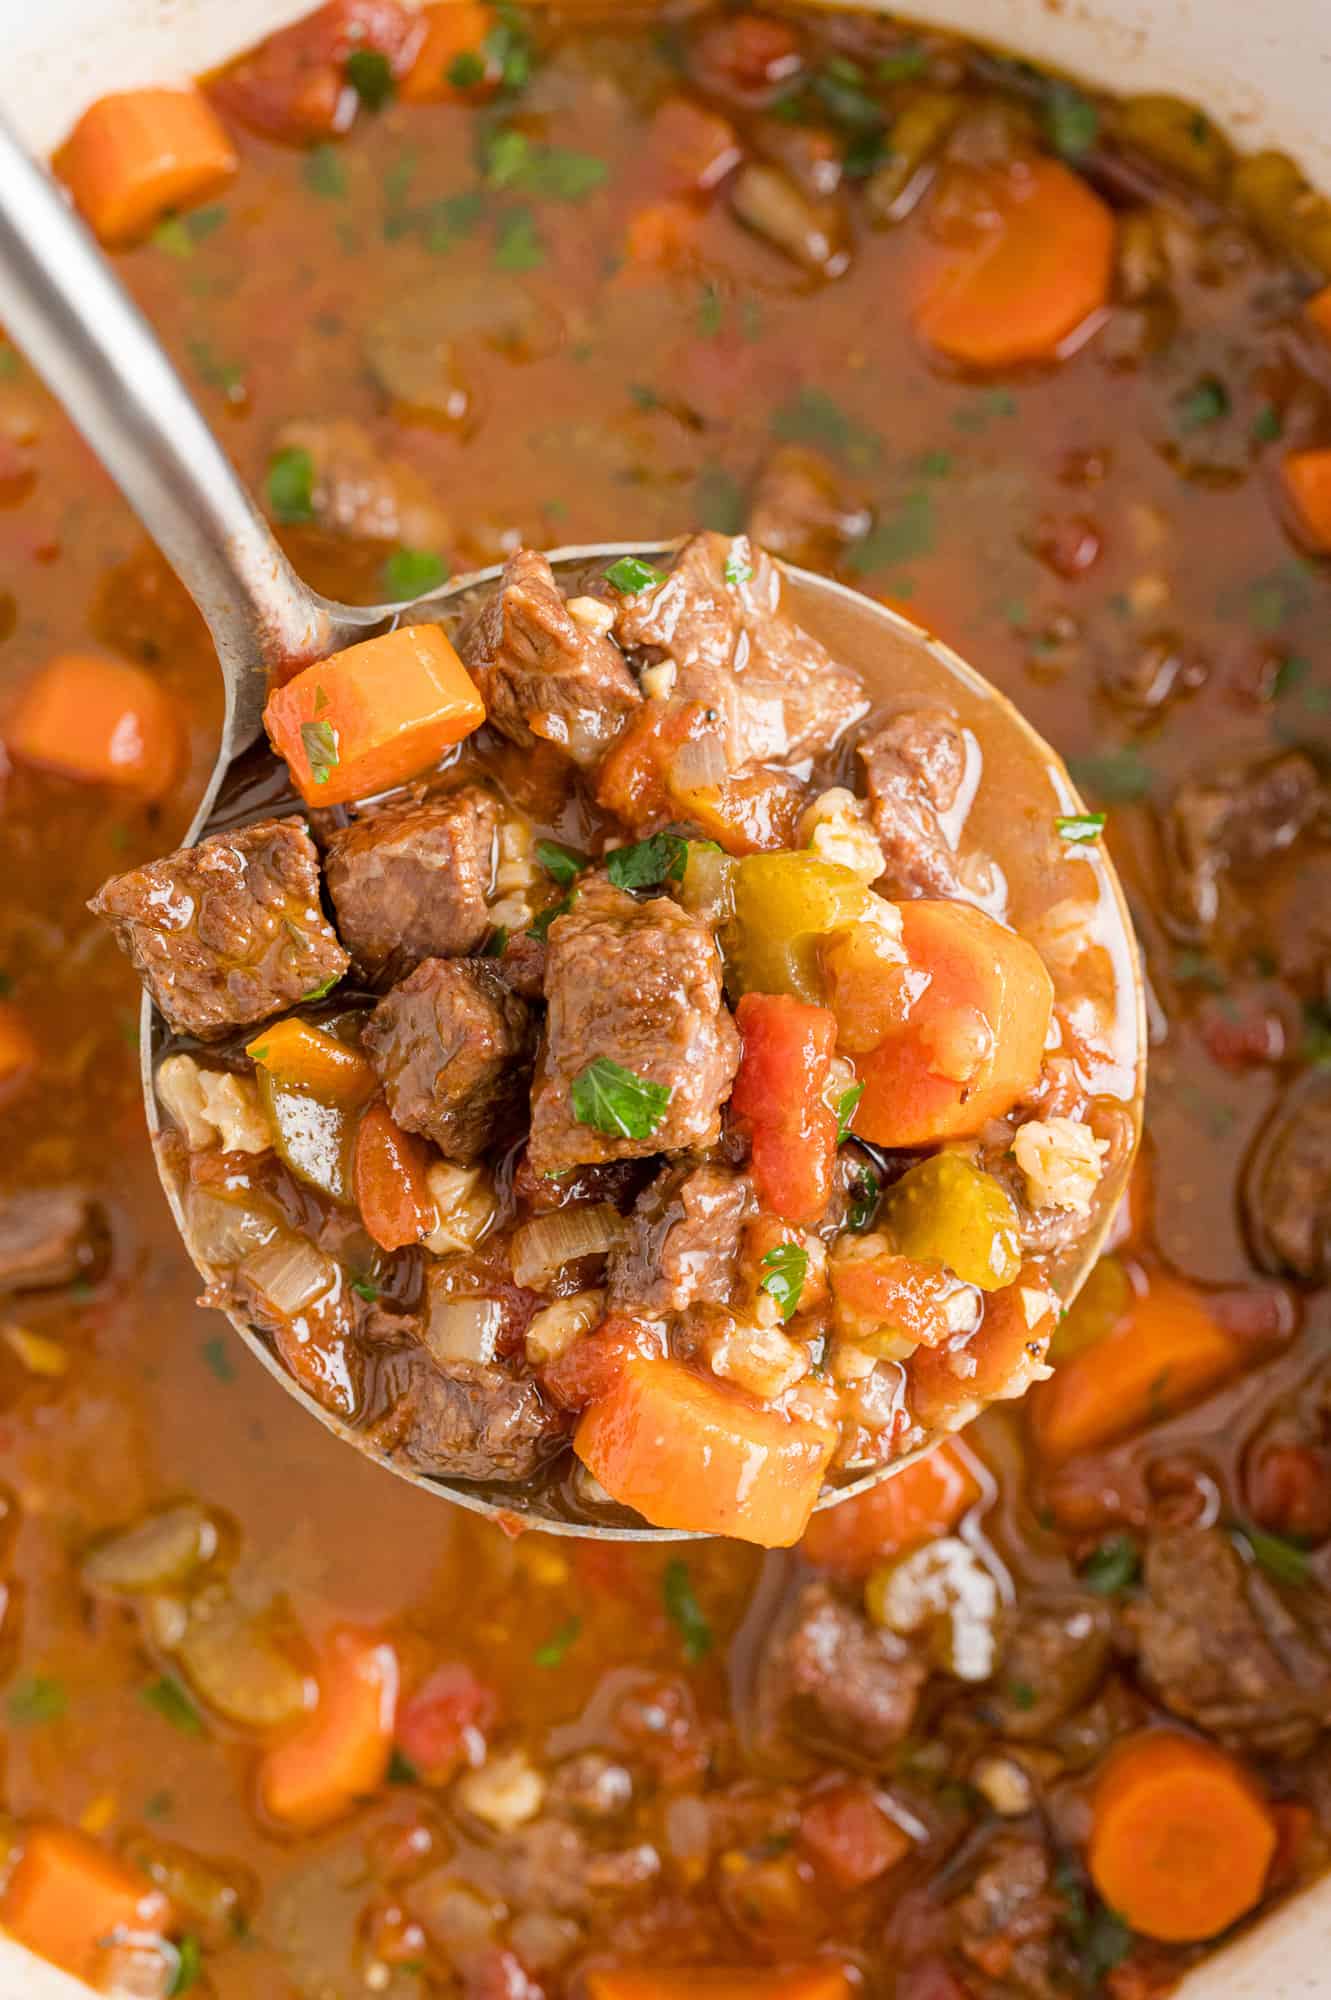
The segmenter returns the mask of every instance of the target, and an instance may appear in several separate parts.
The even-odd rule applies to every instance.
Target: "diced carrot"
[[[1306,304],[1305,313],[1310,321],[1325,338],[1331,341],[1331,284],[1317,292]]]
[[[102,97],[85,111],[56,159],[57,170],[101,242],[114,246],[140,237],[168,211],[184,208],[215,195],[237,170],[237,155],[216,112],[199,91],[192,88],[140,88]]]
[[[420,10],[424,33],[417,55],[399,87],[402,99],[413,102],[439,101],[476,102],[492,96],[502,79],[502,65],[489,40],[499,20],[495,8],[478,0],[440,0]]]
[[[739,1001],[736,1016],[743,1039],[742,1054],[732,1093],[731,1110],[750,1127],[753,1180],[760,1204],[786,1222],[811,1225],[820,1220],[830,1201],[837,1146],[838,1117],[825,1098],[836,1037],[836,1020],[829,1010],[783,994],[745,993]]]
[[[1022,1395],[1042,1371],[1061,1308],[1059,1297],[1038,1267],[1027,1264],[1014,1282],[986,1296],[983,1319],[975,1332],[956,1343],[919,1348],[908,1360],[909,1398],[916,1417],[927,1429],[950,1427],[962,1407]]]
[[[1271,1811],[1244,1768],[1216,1748],[1167,1730],[1136,1735],[1112,1754],[1096,1789],[1087,1859],[1091,1876],[1103,1900],[1134,1930],[1165,1943],[1204,1942],[1228,1928],[1259,1902],[1277,1845],[1277,1830]]]
[[[351,647],[305,669],[271,693],[263,717],[273,748],[286,760],[297,788],[308,804],[329,806],[354,800],[404,781],[436,762],[444,750],[476,730],[486,717],[481,698],[445,634],[435,625],[408,626]]]
[[[1292,453],[1286,456],[1281,465],[1282,480],[1299,526],[1310,544],[1322,553],[1331,553],[1331,446]]]
[[[979,1500],[982,1490],[978,1464],[965,1444],[951,1438],[864,1493],[814,1514],[799,1547],[806,1560],[850,1576],[866,1576],[875,1565],[949,1531]]]
[[[363,1104],[375,1091],[379,1081],[367,1057],[333,1035],[293,1016],[264,1026],[246,1048],[246,1054],[281,1086],[303,1091],[326,1102],[351,1109]]]
[[[1238,1371],[1243,1362],[1240,1347],[1217,1322],[1201,1296],[1186,1282],[1154,1273],[1145,1296],[1132,1296],[1125,1317],[1107,1334],[1057,1367],[1052,1380],[1035,1386],[1029,1404],[1034,1439],[1042,1458],[1055,1462],[1079,1453],[1098,1449],[1180,1409]]]
[[[577,1339],[542,1370],[543,1387],[561,1408],[579,1410],[611,1393],[626,1361],[632,1357],[651,1359],[661,1354],[660,1333],[649,1324],[623,1314],[612,1314],[585,1336]]]
[[[130,1934],[164,1935],[172,1923],[171,1903],[148,1879],[80,1832],[44,1823],[31,1829],[24,1838],[21,1854],[0,1901],[0,1923],[22,1945],[80,1979],[94,1980],[103,1945]]]
[[[697,1991],[710,2000],[850,2000],[851,1986],[843,1967],[829,1961],[822,1964],[786,1969],[770,1967],[757,1970],[725,1967],[631,1968],[589,1971],[585,1980],[588,2000],[681,2000]]]
[[[949,248],[932,270],[915,316],[916,328],[930,346],[955,362],[985,370],[1052,358],[1108,301],[1116,232],[1111,211],[1078,175],[1052,158],[1027,158],[1002,169],[955,168],[940,181],[933,211],[967,239],[959,248]]]
[[[63,653],[53,656],[24,687],[4,737],[9,750],[17,759],[81,782],[107,784],[153,801],[169,791],[182,762],[182,729],[170,697],[153,677],[134,664],[97,654]]]
[[[267,1815],[284,1826],[309,1830],[337,1819],[359,1799],[375,1791],[385,1778],[392,1747],[399,1685],[399,1663],[393,1646],[379,1635],[343,1627],[331,1635],[319,1673],[319,1698],[316,1710],[292,1735],[267,1751],[261,1760],[258,1778],[260,1800]]]
[[[353,1185],[356,1203],[368,1233],[383,1250],[392,1251],[421,1240],[434,1224],[434,1208],[426,1175],[430,1154],[423,1141],[402,1131],[381,1102],[368,1107],[359,1125],[354,1152]]]
[[[700,218],[698,209],[683,198],[667,198],[648,203],[635,211],[629,219],[624,240],[624,272],[631,276],[671,270],[686,262],[699,246]]]
[[[636,1509],[654,1525],[731,1536],[767,1547],[788,1546],[802,1535],[819,1492],[835,1439],[829,1430],[757,1403],[675,1360],[627,1358],[610,1391],[585,1410],[574,1437],[574,1451],[613,1498]]]
[[[34,1036],[20,1011],[10,1002],[0,1000],[0,1102],[17,1093],[30,1078],[39,1061],[39,1052]]]
[[[1053,984],[1037,950],[1024,939],[972,905],[946,900],[915,900],[901,904],[902,933],[911,972],[928,974],[927,984],[910,995],[902,1017],[877,1046],[852,1058],[865,1090],[855,1116],[855,1131],[869,1141],[899,1149],[975,1134],[991,1119],[1003,1115],[1032,1087],[1039,1074],[1052,1011]],[[838,937],[825,952],[832,1008],[843,1028],[863,1021],[873,999],[861,991],[859,962],[872,939],[853,931]],[[900,979],[900,968],[867,963],[868,980]],[[880,1012],[884,1023],[892,1017],[890,1005]]]
[[[912,1839],[879,1804],[870,1785],[860,1780],[849,1780],[817,1793],[801,1813],[800,1834],[802,1843],[822,1873],[838,1888],[849,1892],[875,1880],[911,1853]]]

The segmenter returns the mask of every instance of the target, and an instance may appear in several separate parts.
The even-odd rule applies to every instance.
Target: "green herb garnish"
[[[1154,773],[1135,746],[1127,746],[1122,749],[1069,758],[1068,767],[1075,783],[1115,803],[1131,803],[1146,798],[1154,783]]]
[[[489,933],[480,948],[479,957],[500,958],[504,954],[510,934],[507,926],[500,925],[494,927]]]
[[[1094,145],[1099,129],[1099,112],[1097,106],[1072,85],[1056,81],[1050,87],[1043,109],[1043,128],[1053,150],[1067,160],[1078,160]]]
[[[534,197],[578,203],[604,184],[609,172],[605,161],[599,157],[558,146],[537,145],[515,128],[504,127],[492,133],[485,147],[482,171],[486,184],[497,191],[510,190]]]
[[[361,1277],[355,1277],[350,1280],[350,1289],[360,1298],[367,1303],[373,1304],[380,1298],[380,1289],[374,1282],[367,1278]]]
[[[1224,384],[1213,375],[1202,378],[1192,389],[1177,396],[1174,401],[1177,427],[1184,434],[1215,424],[1229,414],[1231,406],[1230,396]]]
[[[697,1663],[711,1651],[714,1643],[713,1632],[697,1601],[688,1564],[680,1559],[674,1559],[667,1564],[662,1579],[663,1599],[666,1613],[680,1634],[685,1658],[690,1663]]]
[[[1247,1549],[1256,1563],[1276,1581],[1295,1588],[1306,1586],[1310,1576],[1309,1554],[1302,1545],[1285,1537],[1245,1524],[1231,1528],[1232,1539]]]
[[[506,271],[520,273],[541,268],[546,260],[546,248],[529,209],[520,209],[506,215],[499,224],[495,237],[494,260],[496,267]]]
[[[456,88],[463,90],[471,89],[485,81],[487,70],[484,55],[478,51],[462,51],[452,58],[445,70],[446,80]]]
[[[178,1682],[172,1677],[164,1675],[141,1689],[141,1701],[182,1734],[199,1735],[203,1734],[203,1723],[198,1711]]]
[[[1103,813],[1084,813],[1072,815],[1060,815],[1055,817],[1055,827],[1061,839],[1074,844],[1082,844],[1094,842],[1104,830],[1107,816]]]
[[[391,65],[387,56],[379,50],[362,47],[349,52],[344,65],[345,76],[363,105],[371,111],[377,111],[390,101],[395,93],[396,87]]]
[[[285,523],[309,522],[314,518],[313,494],[314,480],[314,464],[310,452],[302,447],[289,447],[274,454],[270,460],[266,477],[266,492],[270,508],[277,521]]]
[[[1038,1697],[1035,1688],[1025,1681],[1013,1680],[1008,1683],[1007,1692],[1015,1707],[1021,1712],[1030,1712],[1036,1705]]]
[[[783,1321],[789,1321],[798,1308],[808,1269],[808,1253],[803,1245],[793,1242],[783,1242],[765,1254],[761,1261],[766,1275],[760,1280],[760,1289],[774,1299],[780,1308]]]
[[[836,1108],[838,1121],[837,1144],[843,1143],[850,1134],[853,1118],[863,1095],[865,1086],[862,1082],[856,1082],[840,1094]]]
[[[552,923],[559,917],[572,910],[575,892],[571,891],[565,896],[548,906],[534,917],[526,933],[540,941],[545,941]]]
[[[1106,1538],[1082,1563],[1078,1574],[1088,1589],[1105,1596],[1119,1595],[1132,1587],[1140,1575],[1140,1557],[1136,1543],[1129,1536],[1120,1534]]]
[[[177,2000],[177,1996],[185,1995],[197,1984],[201,1971],[201,1948],[198,1938],[192,1933],[185,1933],[174,1945],[175,1963],[167,1990],[168,2000]]]
[[[880,58],[875,67],[875,74],[878,81],[887,84],[893,84],[914,80],[925,72],[928,60],[925,50],[917,44],[907,43],[887,55]]]
[[[419,1775],[415,1767],[395,1745],[390,1756],[386,1777],[389,1784],[396,1786],[408,1786],[417,1783]]]
[[[302,995],[302,1000],[306,1002],[318,1001],[326,997],[339,983],[343,975],[336,972],[331,974],[322,982]]]
[[[46,1724],[61,1719],[67,1712],[68,1698],[64,1683],[54,1676],[34,1674],[24,1677],[15,1683],[8,1696],[6,1706],[9,1722],[16,1727],[28,1727]]]
[[[628,556],[619,559],[605,571],[606,577],[622,595],[635,595],[666,582],[666,575],[649,563],[635,557]]]
[[[738,586],[750,580],[754,573],[752,564],[747,557],[739,554],[733,548],[727,557],[724,568],[724,581],[731,586]]]
[[[414,600],[437,588],[447,580],[450,567],[436,551],[400,547],[389,556],[382,567],[383,585],[388,599],[395,601]]]
[[[545,1641],[534,1649],[532,1656],[533,1663],[544,1668],[554,1668],[559,1666],[579,1637],[582,1627],[581,1618],[575,1615],[571,1617]]]
[[[1284,429],[1283,417],[1278,409],[1269,404],[1264,404],[1257,412],[1251,427],[1251,435],[1254,441],[1260,443],[1270,443],[1278,441],[1283,435]]]
[[[330,774],[340,761],[337,731],[326,721],[309,721],[302,724],[300,733],[313,781],[317,784],[327,783]]]
[[[671,1088],[635,1074],[608,1058],[598,1057],[586,1066],[572,1082],[571,1102],[575,1120],[606,1134],[633,1139],[647,1138],[659,1127],[672,1096]]]
[[[536,841],[534,851],[536,860],[546,873],[561,887],[568,888],[589,865],[589,858],[552,840],[542,838]]]
[[[345,165],[335,146],[327,143],[315,146],[305,157],[302,170],[302,178],[308,190],[322,199],[337,200],[346,196],[348,185]]]
[[[634,891],[657,887],[682,880],[687,866],[688,842],[681,835],[662,831],[627,847],[612,849],[606,858],[607,873],[612,883],[621,890]]]
[[[867,1228],[875,1213],[880,1195],[880,1186],[876,1175],[871,1169],[862,1168],[853,1183],[847,1214],[847,1228],[853,1232],[860,1233]]]
[[[205,1364],[219,1383],[228,1384],[235,1380],[235,1369],[224,1339],[219,1336],[213,1336],[201,1343],[200,1352]]]

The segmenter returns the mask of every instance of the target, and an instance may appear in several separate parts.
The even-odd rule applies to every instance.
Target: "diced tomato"
[[[980,1468],[966,1445],[950,1438],[868,1491],[815,1514],[799,1547],[806,1560],[850,1576],[864,1576],[879,1562],[906,1551],[935,1536],[948,1533],[981,1497]]]
[[[503,71],[492,40],[499,17],[496,9],[482,0],[442,0],[421,10],[425,34],[401,87],[401,97],[410,102],[443,101],[480,102],[492,96],[501,83]]]
[[[731,1101],[732,1112],[750,1128],[753,1178],[761,1205],[786,1221],[810,1226],[822,1217],[830,1200],[837,1145],[838,1117],[826,1100],[838,1026],[832,1012],[783,994],[746,993],[735,1012],[744,1043]]]
[[[851,1339],[864,1340],[885,1329],[896,1331],[919,1345],[937,1346],[949,1339],[951,1331],[946,1302],[955,1289],[955,1282],[941,1265],[884,1251],[872,1257],[837,1260],[829,1270],[839,1328]]]
[[[591,1333],[575,1341],[566,1351],[547,1365],[542,1374],[542,1384],[550,1398],[565,1409],[580,1410],[611,1391],[626,1361],[632,1357],[650,1357],[660,1354],[660,1340],[654,1329],[627,1315],[613,1314]]]
[[[1203,1010],[1199,1024],[1202,1039],[1212,1060],[1229,1069],[1242,1069],[1262,1064],[1279,1062],[1285,1054],[1287,1039],[1285,1024],[1276,1008],[1251,1005],[1236,1009],[1212,1003]]]
[[[1060,1299],[1039,1267],[1025,1265],[1015,1282],[986,1296],[984,1316],[978,1329],[960,1346],[919,1347],[908,1363],[912,1407],[919,1420],[930,1428],[943,1428],[961,1406],[1021,1395],[1033,1379],[1039,1389],[1048,1386],[1038,1380],[1061,1307]]]
[[[350,128],[360,101],[347,69],[348,58],[362,49],[385,57],[393,79],[400,79],[409,71],[424,33],[420,15],[392,0],[330,0],[326,6],[263,41],[212,79],[208,88],[216,104],[241,123],[270,137],[294,143],[326,140]]]
[[[801,1812],[800,1839],[818,1867],[839,1888],[852,1891],[878,1878],[910,1852],[913,1842],[881,1806],[868,1783],[852,1780],[819,1792]]]
[[[657,190],[669,196],[702,194],[711,191],[738,162],[741,156],[734,128],[726,119],[690,98],[678,95],[667,98],[655,113],[646,140],[645,171]]]
[[[747,101],[760,101],[786,86],[801,67],[801,38],[793,24],[765,15],[746,12],[730,16],[705,31],[697,43],[693,67],[704,86],[726,91]]]
[[[1331,1450],[1311,1444],[1270,1441],[1254,1447],[1245,1466],[1245,1486],[1249,1512],[1259,1525],[1278,1534],[1319,1542],[1331,1536]]]
[[[396,1743],[401,1752],[427,1784],[445,1785],[464,1765],[476,1765],[485,1757],[486,1735],[499,1716],[499,1698],[493,1689],[482,1683],[465,1663],[454,1662],[439,1666],[403,1704],[397,1720]]]

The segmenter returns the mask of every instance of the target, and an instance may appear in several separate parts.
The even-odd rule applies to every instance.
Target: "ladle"
[[[271,675],[389,628],[409,615],[453,625],[497,570],[460,578],[416,601],[353,607],[327,599],[299,579],[143,317],[58,189],[0,121],[0,305],[6,330],[67,410],[199,607],[214,642],[225,688],[225,714],[216,761],[183,844],[194,844],[216,824],[233,824],[274,805],[273,760],[263,744],[261,717]],[[953,679],[960,708],[988,710],[992,728],[1019,732],[1032,761],[1044,766],[1052,814],[1084,810],[1061,761],[1009,702],[949,649],[890,609],[827,578],[784,566],[785,600],[800,622],[849,665],[889,673],[893,684],[909,690],[912,670],[936,688],[940,668]],[[1145,1046],[1143,988],[1132,929],[1112,865],[1098,845],[1083,856],[1097,875],[1102,944],[1114,966],[1117,1014],[1135,1119],[1139,1117]],[[539,1494],[514,1496],[429,1476],[385,1459],[399,1475],[476,1511],[563,1532],[619,1539],[679,1539],[675,1533],[638,1524],[564,1519]],[[272,1375],[333,1433],[365,1450],[354,1428],[315,1402],[283,1368],[258,1330],[233,1313],[236,1330]],[[141,1019],[142,1082],[148,1127],[156,1140],[160,1127],[153,1068],[165,1034],[162,1021],[146,996]],[[1106,1198],[1099,1218],[1059,1274],[1061,1296],[1070,1301],[1099,1255],[1114,1209]],[[661,545],[619,542],[551,552],[556,572],[577,573],[626,553],[661,555]],[[904,1458],[826,1491],[820,1506],[863,1490],[909,1461]],[[176,1221],[188,1243],[180,1194],[158,1146],[159,1169]]]

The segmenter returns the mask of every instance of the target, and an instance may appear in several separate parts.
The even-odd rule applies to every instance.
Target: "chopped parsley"
[[[224,1339],[219,1336],[213,1336],[201,1343],[200,1352],[205,1364],[218,1382],[228,1384],[235,1380],[235,1369]],[[255,1052],[255,1058],[260,1060],[260,1052]]]
[[[1022,1712],[1029,1712],[1035,1708],[1038,1698],[1036,1690],[1030,1683],[1020,1680],[1013,1680],[1007,1684],[1007,1693],[1016,1708]]]
[[[777,441],[807,444],[831,450],[845,457],[849,463],[863,466],[875,462],[881,452],[881,441],[872,433],[864,429],[830,396],[820,390],[806,387],[775,411],[771,420],[772,435]]]
[[[685,1659],[690,1663],[698,1663],[713,1649],[714,1633],[698,1602],[687,1562],[677,1558],[668,1563],[663,1574],[662,1587],[664,1605],[667,1615],[680,1634]]]
[[[1280,662],[1272,679],[1271,690],[1273,698],[1282,699],[1291,693],[1306,680],[1311,671],[1311,662],[1304,656],[1289,656]]]
[[[514,4],[514,0],[499,0],[496,9],[499,19],[486,36],[482,45],[484,53],[489,62],[498,68],[501,86],[506,93],[515,94],[525,87],[534,68],[535,54],[531,35],[520,7]]]
[[[485,81],[487,74],[487,66],[484,54],[480,51],[463,51],[452,57],[445,70],[446,80],[453,86],[461,90],[471,89]]]
[[[314,518],[313,496],[314,466],[310,452],[302,447],[289,447],[274,454],[270,460],[266,477],[266,492],[270,508],[275,518],[282,523],[308,522]]]
[[[1103,813],[1084,813],[1071,815],[1060,815],[1055,817],[1055,827],[1061,839],[1072,844],[1085,844],[1095,841],[1104,830],[1107,816]]]
[[[1174,399],[1175,418],[1178,430],[1186,434],[1215,424],[1228,415],[1231,407],[1230,396],[1224,384],[1217,377],[1207,376],[1200,379],[1195,386]]]
[[[559,917],[569,912],[573,908],[574,892],[570,890],[565,896],[548,906],[536,916],[528,927],[528,934],[542,942],[547,938],[551,924]]]
[[[662,831],[629,846],[612,850],[606,857],[607,874],[614,886],[627,891],[643,890],[682,880],[687,864],[689,843],[681,835]]]
[[[1133,803],[1145,798],[1153,787],[1154,773],[1137,748],[1130,745],[1120,749],[1069,758],[1068,767],[1075,783],[1114,803]]]
[[[705,280],[702,286],[697,315],[698,332],[704,338],[715,338],[723,329],[725,312],[724,300],[718,285],[712,280]]]
[[[395,1786],[408,1786],[417,1783],[419,1774],[414,1766],[395,1745],[392,1750],[386,1776],[388,1783]]]
[[[372,1281],[364,1277],[355,1277],[350,1280],[350,1289],[360,1298],[367,1303],[376,1303],[380,1295],[379,1287]]]
[[[510,934],[507,926],[500,925],[493,928],[487,936],[480,949],[479,956],[491,958],[503,957]]]
[[[589,865],[587,857],[554,841],[542,838],[535,843],[535,858],[544,871],[561,887],[568,888]]]
[[[576,1121],[606,1134],[633,1139],[647,1138],[659,1127],[672,1096],[671,1088],[640,1076],[605,1057],[597,1057],[572,1080],[571,1104]]]
[[[1285,1537],[1245,1524],[1231,1528],[1231,1536],[1241,1547],[1245,1547],[1259,1567],[1276,1581],[1295,1588],[1303,1587],[1309,1580],[1310,1572],[1308,1552],[1301,1544]]]
[[[327,783],[330,774],[340,761],[337,732],[329,722],[316,720],[303,723],[300,732],[302,745],[305,751],[312,779],[317,784]]]
[[[875,76],[878,81],[887,84],[894,84],[915,80],[925,72],[929,61],[926,52],[918,43],[908,42],[879,59],[875,67]]]
[[[1259,443],[1272,443],[1277,441],[1283,436],[1284,428],[1283,416],[1277,408],[1270,404],[1263,404],[1256,413],[1251,428],[1252,439]]]
[[[1130,1536],[1119,1534],[1107,1538],[1096,1547],[1080,1566],[1079,1576],[1087,1588],[1100,1595],[1115,1596],[1127,1591],[1136,1583],[1140,1574],[1140,1555],[1136,1544]]]
[[[619,559],[605,571],[606,577],[622,595],[636,595],[648,589],[657,587],[667,580],[665,574],[650,564],[636,557],[628,556]]]
[[[394,601],[413,600],[441,586],[449,577],[449,565],[436,551],[398,547],[386,560],[383,566],[383,584],[387,597]]]
[[[847,558],[849,566],[858,574],[902,563],[932,552],[935,542],[934,496],[922,487],[906,495],[893,515],[875,525],[852,549]]]
[[[1312,1001],[1305,1003],[1303,1010],[1304,1035],[1301,1051],[1303,1061],[1311,1066],[1321,1068],[1331,1067],[1331,1006],[1321,1002]]]
[[[198,1711],[178,1682],[172,1677],[164,1675],[142,1688],[141,1700],[180,1733],[197,1736],[203,1734],[203,1723]]]
[[[326,143],[317,145],[306,155],[302,169],[302,177],[307,190],[323,199],[338,200],[346,196],[348,185],[346,167],[335,146]]]
[[[1054,151],[1066,159],[1077,160],[1087,153],[1097,140],[1099,126],[1099,112],[1097,106],[1073,85],[1056,80],[1050,87],[1043,108],[1042,123],[1045,135]]]
[[[860,1233],[867,1228],[875,1213],[880,1195],[880,1186],[876,1175],[870,1168],[862,1168],[851,1185],[851,1194],[847,1214],[847,1228],[853,1232]]]
[[[1062,1923],[1089,1990],[1099,1993],[1105,1978],[1132,1950],[1133,1934],[1122,1918],[1091,1896],[1080,1872],[1068,1857],[1055,1870],[1054,1883],[1064,1903]]]
[[[173,2000],[195,1988],[201,1972],[201,1948],[198,1938],[192,1933],[184,1933],[174,1946],[175,1963],[167,1990],[168,2000]]]
[[[779,1244],[765,1254],[761,1261],[766,1275],[760,1280],[760,1289],[775,1300],[781,1311],[782,1319],[788,1322],[798,1309],[808,1269],[808,1252],[802,1244],[787,1241]]]
[[[494,262],[498,269],[520,273],[540,268],[546,261],[546,249],[530,210],[524,209],[516,210],[502,218],[497,228],[494,246]]]
[[[738,483],[722,465],[712,462],[701,467],[694,488],[694,512],[701,525],[727,535],[734,535],[740,531],[746,514],[744,495]]]
[[[838,1120],[837,1145],[843,1143],[849,1135],[856,1110],[864,1093],[865,1085],[861,1082],[856,1082],[841,1093],[837,1103],[836,1110]]]
[[[724,568],[724,580],[728,585],[737,586],[749,581],[753,575],[753,566],[746,556],[739,554],[733,548],[727,557]]]
[[[582,1627],[582,1619],[574,1614],[545,1641],[534,1649],[532,1656],[533,1663],[544,1668],[555,1668],[561,1664],[580,1635]]]
[[[487,185],[498,191],[509,190],[539,198],[574,203],[582,201],[602,186],[608,177],[607,163],[598,156],[563,147],[535,144],[516,128],[504,127],[493,133],[486,145],[482,171]]]
[[[339,982],[342,977],[341,973],[336,972],[331,974],[323,981],[300,997],[303,1001],[309,1002],[320,1000],[326,997]]]
[[[389,102],[395,94],[396,87],[391,65],[387,56],[379,50],[362,47],[349,52],[344,65],[345,74],[361,103],[372,111],[377,111]]]
[[[24,1677],[15,1683],[8,1696],[6,1708],[9,1721],[13,1727],[28,1727],[46,1724],[61,1719],[67,1712],[68,1698],[64,1683],[54,1676],[34,1674]]]

